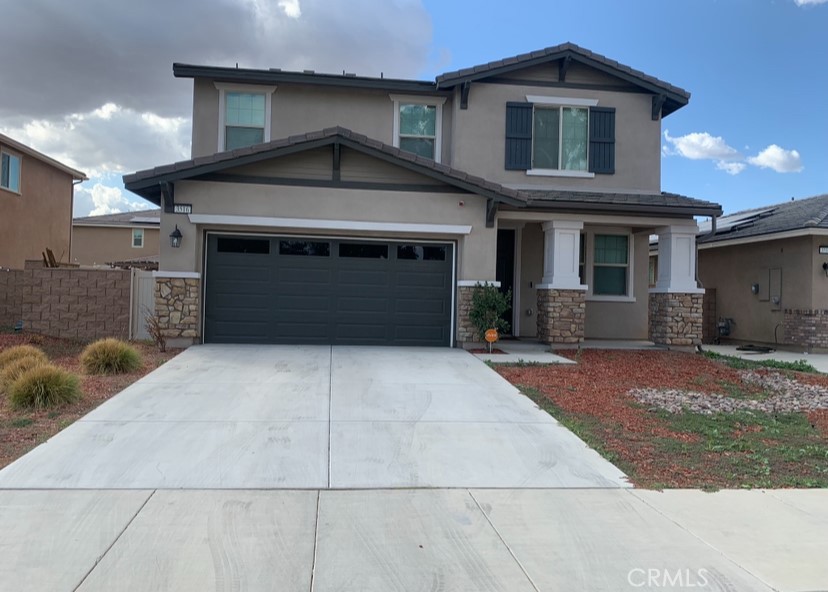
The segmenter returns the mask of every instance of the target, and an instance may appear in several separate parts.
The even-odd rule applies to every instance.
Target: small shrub
[[[9,402],[14,409],[42,409],[75,402],[81,398],[81,394],[78,377],[66,371],[51,365],[40,365],[25,372],[14,382],[9,387]]]
[[[166,337],[158,315],[151,311],[148,307],[144,307],[145,311],[145,327],[151,338],[158,348],[160,352],[166,352]]]
[[[11,362],[0,368],[0,391],[5,390],[23,374],[27,371],[46,363],[41,357],[29,355],[25,357],[19,358]]]
[[[118,374],[136,371],[142,366],[141,356],[133,347],[126,343],[112,338],[107,338],[95,342],[86,347],[81,355],[81,363],[88,374]]]
[[[44,352],[38,348],[30,345],[22,345],[18,346],[15,346],[0,352],[0,369],[17,360],[27,357],[33,357],[39,359],[44,363],[48,362],[48,358]]]
[[[477,332],[477,337],[483,342],[485,333],[489,329],[496,329],[500,334],[509,331],[511,325],[501,317],[511,307],[511,289],[506,293],[501,292],[500,289],[491,284],[477,284],[473,290],[469,317]]]

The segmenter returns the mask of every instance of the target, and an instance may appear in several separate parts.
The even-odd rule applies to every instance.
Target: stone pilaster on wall
[[[828,349],[828,310],[792,309],[785,309],[783,325],[786,343],[804,348],[808,351]]]
[[[702,313],[703,293],[676,293],[654,292],[649,294],[649,339],[657,344],[670,346],[689,347],[700,344],[702,336]]]
[[[194,341],[200,337],[199,311],[200,307],[200,278],[179,278],[157,277],[155,288],[155,304],[156,314],[164,334],[169,339],[184,339]]]
[[[538,338],[542,343],[559,344],[577,344],[582,342],[584,338],[585,306],[585,291],[581,290],[559,289],[539,289],[537,291],[538,304],[537,309],[537,332]]]
[[[470,314],[472,299],[472,295],[474,291],[474,286],[459,286],[457,290],[458,307],[457,314],[457,334],[456,339],[459,344],[475,342],[479,340],[476,334],[476,330],[470,319]]]

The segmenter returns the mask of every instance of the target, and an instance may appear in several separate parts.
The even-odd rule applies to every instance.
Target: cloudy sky
[[[28,0],[6,3],[0,23],[0,55],[13,56],[0,67],[0,131],[87,173],[91,179],[77,188],[76,215],[100,214],[147,207],[148,203],[124,190],[120,175],[189,157],[191,81],[172,77],[172,62],[338,72],[432,79],[437,73],[571,41],[692,91],[691,104],[663,121],[662,189],[720,202],[729,211],[828,192],[827,110],[824,105],[828,90],[828,0],[580,0],[576,5],[555,0],[530,1],[360,0],[150,0],[128,3],[105,0]]]

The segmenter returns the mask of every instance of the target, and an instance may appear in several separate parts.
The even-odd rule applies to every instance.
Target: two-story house
[[[69,262],[72,232],[72,219],[75,184],[87,179],[86,175],[5,135],[0,134],[0,268],[22,269],[26,260],[40,260],[48,247],[59,261]]]
[[[157,274],[158,313],[172,337],[213,342],[424,345],[450,346],[475,340],[467,314],[474,285],[491,281],[512,289],[512,334],[558,344],[578,343],[585,338],[646,339],[673,345],[692,345],[701,337],[701,292],[696,281],[696,216],[720,215],[720,205],[660,191],[661,119],[688,104],[688,92],[569,43],[444,75],[428,81],[173,64],[175,77],[194,79],[192,159],[125,176],[126,188],[162,207],[160,269]],[[659,275],[655,288],[648,287],[648,237],[659,235]]]

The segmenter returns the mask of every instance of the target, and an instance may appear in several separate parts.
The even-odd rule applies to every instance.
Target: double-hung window
[[[506,106],[505,129],[505,170],[523,170],[528,175],[593,178],[595,174],[615,174],[615,108],[599,105],[596,99],[526,95],[526,102],[508,102]]]
[[[134,228],[132,231],[132,248],[143,248],[144,242],[144,229],[138,228]]]
[[[21,161],[20,157],[3,151],[0,155],[0,187],[16,193],[20,193],[20,181]]]
[[[585,108],[571,107],[556,107],[544,105],[535,105],[533,123],[532,169],[575,171],[587,172],[588,156],[588,138],[589,110]]]
[[[276,87],[239,86],[216,83],[219,93],[219,151],[232,150],[270,141],[271,97]]]
[[[595,234],[593,242],[593,273],[592,294],[598,296],[628,296],[629,272],[629,235]]]
[[[442,106],[445,99],[437,98],[408,97],[404,96],[392,95],[392,99],[394,103],[394,145],[402,150],[440,162],[442,124]]]

